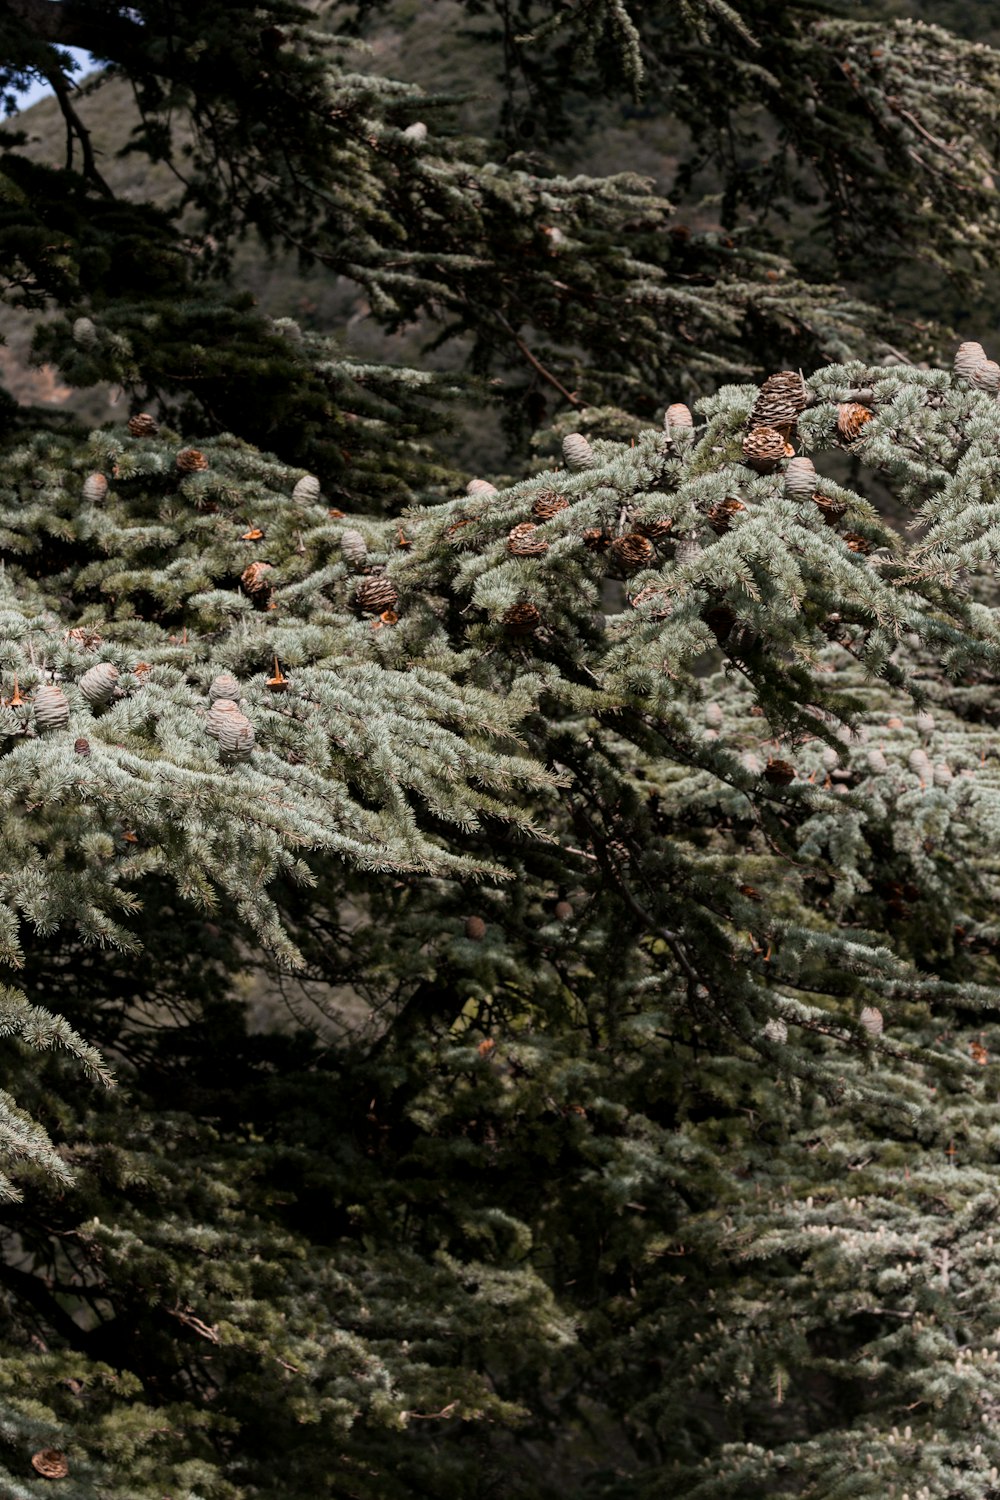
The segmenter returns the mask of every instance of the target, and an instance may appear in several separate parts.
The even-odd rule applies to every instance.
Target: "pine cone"
[[[499,492],[493,484],[480,478],[474,478],[466,485],[466,494],[473,497],[478,496],[482,497],[499,494]]]
[[[605,551],[610,544],[610,538],[603,528],[599,527],[585,529],[581,536],[584,545],[588,550],[601,552]]]
[[[744,437],[742,448],[744,461],[758,473],[765,474],[773,472],[781,461],[790,456],[793,451],[781,432],[775,428],[764,426],[753,429]]]
[[[185,448],[178,452],[175,459],[176,467],[181,474],[190,474],[208,469],[209,465],[208,460],[202,452],[194,448]]]
[[[651,565],[655,558],[655,550],[651,542],[637,531],[620,536],[610,544],[608,555],[609,561],[617,570],[626,575],[636,572]]]
[[[68,1463],[65,1456],[61,1451],[53,1449],[43,1449],[33,1454],[31,1460],[32,1466],[41,1476],[52,1479],[59,1479],[67,1477],[70,1471]]]
[[[884,1027],[884,1019],[882,1013],[877,1007],[866,1006],[860,1011],[859,1021],[862,1028],[873,1038],[882,1034]]]
[[[789,459],[784,474],[784,486],[786,496],[794,501],[812,499],[818,480],[818,476],[814,465],[808,457],[800,456]]]
[[[574,910],[570,902],[563,900],[558,900],[553,909],[553,914],[557,920],[564,923],[572,920],[574,914]]]
[[[541,614],[533,603],[524,600],[512,606],[503,616],[503,623],[508,632],[513,635],[524,636],[533,634],[539,627],[541,623]]]
[[[933,774],[933,780],[935,785],[942,787],[951,783],[953,779],[953,774],[949,765],[945,762],[941,762],[934,767]]]
[[[509,553],[514,556],[525,557],[543,555],[548,549],[548,542],[536,536],[537,524],[530,522],[523,522],[512,528],[508,535],[507,544]]]
[[[425,141],[428,135],[428,126],[422,121],[416,121],[405,127],[402,133],[403,137],[415,143],[419,144]]]
[[[980,343],[973,341],[967,341],[960,345],[955,355],[953,367],[955,376],[967,380],[971,379],[972,373],[977,366],[986,360],[987,356],[983,347]]]
[[[813,495],[813,502],[820,511],[826,525],[833,526],[845,514],[848,508],[846,502],[839,499],[818,495]]]
[[[394,610],[398,600],[398,591],[390,579],[383,575],[371,575],[360,580],[354,595],[355,606],[361,613],[379,615],[385,611]]]
[[[843,539],[847,545],[849,550],[860,555],[869,555],[873,549],[873,543],[858,533],[849,532],[844,534]]]
[[[71,641],[82,650],[96,650],[103,642],[103,638],[95,630],[85,627],[76,627],[66,631],[65,638],[67,642]]]
[[[70,710],[68,701],[61,688],[50,684],[43,684],[37,688],[34,699],[34,715],[36,726],[41,730],[55,730],[64,728],[68,724]]]
[[[220,760],[226,763],[249,760],[255,747],[255,736],[252,723],[238,710],[227,714],[221,720],[217,736]]]
[[[650,518],[638,517],[633,520],[633,529],[640,535],[654,542],[662,540],[672,531],[673,519],[669,517],[662,517]]]
[[[888,769],[888,763],[884,755],[881,750],[876,749],[869,752],[866,757],[868,769],[875,775],[883,775]]]
[[[485,936],[487,928],[485,921],[478,915],[471,915],[465,919],[465,935],[469,940],[478,942],[482,940]]]
[[[710,526],[718,535],[722,535],[729,531],[733,515],[746,509],[742,501],[732,496],[723,500],[713,503],[706,514],[707,521]]]
[[[776,786],[785,786],[795,779],[796,773],[795,767],[789,762],[774,758],[769,758],[763,773],[765,780]]]
[[[563,439],[562,448],[563,455],[567,468],[573,471],[582,471],[595,466],[596,459],[590,444],[584,436],[578,433],[570,433]]]
[[[273,571],[271,563],[256,561],[249,564],[241,575],[240,582],[244,592],[252,601],[257,608],[265,608],[270,599],[273,588],[268,576]]]
[[[721,729],[724,719],[723,711],[721,705],[716,702],[711,702],[705,706],[704,715],[704,719],[705,725],[709,728],[717,730]]]
[[[88,739],[84,737],[78,737],[74,743],[74,753],[83,757],[89,757],[91,753],[91,747]]]
[[[340,542],[341,551],[345,561],[350,569],[355,572],[361,571],[366,567],[368,560],[368,551],[365,539],[361,533],[355,529],[351,528],[341,533]]]
[[[926,751],[920,747],[915,747],[908,757],[909,768],[917,775],[925,779],[932,775],[932,766]]]
[[[320,499],[321,488],[319,480],[314,475],[305,475],[297,481],[292,492],[292,500],[299,504],[311,504],[316,502]]]
[[[546,490],[539,493],[535,498],[532,505],[532,513],[538,520],[543,521],[549,520],[559,512],[569,507],[569,501],[555,490]]]
[[[784,1044],[787,1040],[788,1033],[786,1023],[779,1018],[772,1017],[767,1021],[762,1029],[763,1036],[773,1043]]]
[[[801,374],[793,371],[782,371],[767,378],[763,383],[751,413],[749,424],[751,428],[765,427],[790,429],[794,427],[808,400],[808,394]]]
[[[74,341],[79,347],[86,348],[93,347],[97,342],[97,328],[93,321],[87,316],[80,316],[74,322],[72,328],[72,336]]]
[[[693,429],[693,416],[687,405],[683,403],[674,403],[666,408],[664,423],[665,431],[669,434],[672,429]]]
[[[236,715],[242,717],[238,702],[232,699],[220,698],[214,701],[206,717],[205,724],[205,732],[214,738],[218,739],[222,728],[229,720],[231,716]]]
[[[213,704],[221,700],[229,700],[238,702],[241,694],[241,686],[238,680],[232,674],[223,673],[216,676],[212,681],[208,690],[209,701]]]
[[[933,733],[935,726],[935,721],[933,715],[928,711],[923,711],[917,715],[915,722],[918,732],[923,736],[928,736]]]
[[[736,623],[736,615],[727,605],[715,605],[708,608],[703,615],[703,619],[715,635],[720,646],[724,645],[728,640]]]
[[[91,707],[95,708],[104,706],[109,702],[114,694],[119,676],[117,668],[111,663],[102,662],[90,667],[80,679],[78,685],[82,695]]]
[[[131,435],[136,438],[157,436],[159,429],[158,424],[154,417],[147,413],[141,413],[131,417],[128,422],[128,430]]]
[[[848,402],[839,404],[837,420],[837,430],[841,437],[848,442],[853,442],[860,436],[866,424],[872,420],[873,414],[870,409],[856,402]]]
[[[85,479],[82,490],[82,498],[89,503],[98,503],[104,500],[108,492],[108,481],[103,473],[92,473]]]
[[[1000,389],[1000,365],[991,360],[983,360],[976,365],[969,376],[972,385],[976,388],[995,395]]]
[[[647,615],[653,619],[666,619],[672,614],[672,606],[668,598],[657,585],[648,585],[628,600],[632,607],[637,609],[644,605],[651,605]]]

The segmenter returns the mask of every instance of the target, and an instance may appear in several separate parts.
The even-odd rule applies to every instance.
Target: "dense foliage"
[[[118,6],[4,0],[8,85],[58,66],[53,44],[86,44],[134,81],[144,123],[135,144],[186,178],[174,210],[107,193],[66,95],[75,166],[41,166],[8,134],[2,215],[8,298],[39,313],[38,349],[70,383],[121,381],[131,416],[87,434],[60,413],[4,406],[0,482],[0,704],[2,1021],[0,1474],[7,1494],[27,1497],[45,1475],[79,1500],[462,1496],[975,1497],[1000,1493],[995,1302],[998,799],[995,696],[1000,657],[1000,367],[966,344],[953,371],[916,367],[879,344],[875,315],[757,256],[684,242],[700,269],[679,269],[664,206],[638,182],[573,179],[417,125],[441,113],[419,90],[358,72],[338,28],[359,18],[280,5]],[[738,166],[692,103],[712,81],[715,119],[759,87],[779,123],[789,51],[827,79],[824,110],[868,99],[862,154],[831,129],[821,172],[838,266],[853,254],[831,184],[864,169],[858,207],[901,254],[919,212],[930,257],[954,265],[959,211],[989,228],[995,54],[904,24],[880,33],[795,9],[770,37],[753,8],[691,7],[638,33],[624,4],[516,14],[521,86],[551,90],[571,45],[607,84],[673,52],[675,106],[742,203]],[[481,371],[522,360],[563,409],[513,483],[449,482],[432,436],[461,382],[347,358],[331,337],[268,318],[223,281],[234,240],[249,228],[357,281],[387,325],[418,316],[470,334]],[[766,342],[838,361],[706,389],[691,411],[676,401],[681,378],[758,368]],[[900,130],[934,134],[955,90],[968,110],[949,174],[915,159]],[[811,160],[805,96],[786,160]],[[881,78],[903,110],[891,129],[875,107]]]

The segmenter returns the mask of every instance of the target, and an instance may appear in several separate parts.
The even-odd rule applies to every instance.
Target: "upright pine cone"
[[[600,527],[592,527],[584,530],[581,537],[584,545],[588,550],[601,552],[607,549],[610,543],[610,538],[604,529]]]
[[[713,503],[706,514],[709,525],[718,535],[723,535],[730,529],[732,518],[737,513],[746,509],[742,501],[734,497],[729,497],[723,500]]]
[[[84,482],[82,490],[82,498],[89,503],[100,503],[106,496],[109,488],[107,479],[104,474],[95,472],[89,475]]]
[[[90,667],[80,679],[78,685],[85,700],[94,708],[102,707],[109,702],[114,694],[119,675],[117,668],[112,663],[102,662]]]
[[[610,545],[608,552],[609,560],[616,569],[624,574],[631,574],[651,565],[655,558],[655,550],[650,540],[636,531],[615,539]]]
[[[351,571],[362,571],[368,563],[368,551],[365,539],[361,533],[355,529],[350,528],[342,532],[340,539],[341,551],[344,559]]]
[[[567,468],[573,471],[581,471],[594,467],[596,459],[590,444],[582,434],[576,433],[570,433],[563,439],[562,448],[563,455]]]
[[[549,543],[536,535],[538,529],[536,524],[531,522],[523,522],[512,528],[508,535],[507,543],[508,551],[514,556],[525,557],[543,555],[548,549]]]
[[[301,504],[311,504],[317,502],[320,497],[321,489],[319,480],[314,475],[305,475],[297,481],[292,492],[292,501]]]
[[[44,683],[36,691],[34,699],[34,715],[36,726],[45,731],[61,729],[68,725],[70,711],[68,700],[60,687]]]
[[[784,786],[790,784],[795,779],[796,773],[795,768],[791,763],[781,759],[769,758],[763,773],[765,781],[777,786]]]
[[[818,476],[814,465],[808,457],[800,456],[789,459],[784,474],[785,495],[794,500],[806,500],[812,498],[818,481]]]
[[[209,465],[208,460],[202,452],[194,448],[186,448],[179,451],[176,456],[175,462],[177,470],[183,474],[190,474],[208,469]]]
[[[762,385],[750,417],[749,427],[793,428],[808,400],[808,394],[801,373],[783,370],[767,378]]]
[[[664,429],[669,434],[672,429],[689,430],[693,428],[693,416],[688,406],[683,403],[673,403],[667,407],[664,420]]]
[[[871,1037],[875,1038],[882,1034],[884,1027],[884,1019],[882,1013],[877,1007],[866,1006],[861,1009],[859,1017],[860,1025]]]
[[[744,438],[742,447],[744,461],[758,473],[765,474],[773,472],[782,460],[790,456],[793,451],[782,433],[776,428],[763,426],[752,429]]]
[[[232,674],[223,673],[216,676],[211,683],[208,690],[209,702],[213,704],[221,700],[229,700],[238,702],[240,695],[240,683]]]
[[[985,350],[980,343],[973,341],[968,341],[961,344],[956,353],[953,366],[955,375],[960,378],[969,380],[975,368],[987,359]]]
[[[528,601],[522,601],[509,608],[503,616],[503,623],[508,632],[513,635],[526,636],[534,633],[539,627],[541,623],[541,614],[534,604]]]
[[[79,347],[86,348],[93,347],[97,342],[97,328],[93,321],[87,316],[81,316],[76,319],[72,326],[72,336],[74,341]]]
[[[640,516],[633,520],[633,527],[636,532],[654,542],[661,540],[671,533],[673,523],[673,519],[669,517],[656,517],[648,518]]]
[[[479,478],[474,478],[466,485],[466,494],[472,497],[481,497],[493,495],[499,493],[496,487],[491,483]]]
[[[147,413],[140,413],[131,417],[128,422],[128,432],[135,438],[156,436],[159,430],[158,424],[154,417]]]
[[[361,613],[377,615],[390,610],[394,610],[398,600],[398,592],[391,580],[383,575],[372,575],[361,579],[355,592],[354,599],[355,606]]]
[[[993,360],[984,359],[975,366],[969,377],[972,385],[978,389],[995,394],[1000,390],[1000,366]]]
[[[841,403],[838,409],[837,424],[837,430],[841,437],[850,442],[855,441],[860,435],[867,423],[872,420],[873,414],[870,409],[856,402]]]
[[[465,936],[472,941],[481,941],[485,936],[487,928],[485,921],[479,915],[471,915],[465,919]]]
[[[249,760],[255,747],[255,734],[252,724],[238,709],[235,713],[231,712],[221,718],[217,736],[220,760],[226,763]]]
[[[271,564],[261,561],[254,561],[248,565],[241,575],[240,581],[244,592],[253,602],[256,608],[265,608],[273,591],[273,587],[268,576],[273,570]]]
[[[839,499],[814,494],[813,501],[822,514],[825,524],[832,526],[847,512],[847,503]]]
[[[539,493],[535,498],[532,505],[532,513],[538,520],[543,521],[549,520],[562,510],[568,508],[569,501],[555,490],[546,490]]]
[[[242,716],[238,702],[233,699],[219,698],[214,701],[206,717],[205,724],[206,733],[217,740],[222,727],[233,714]]]

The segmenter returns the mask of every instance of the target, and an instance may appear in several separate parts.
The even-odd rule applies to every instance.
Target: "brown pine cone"
[[[127,425],[129,433],[134,437],[151,437],[156,436],[159,430],[158,424],[153,416],[147,413],[140,413],[130,418]]]
[[[469,940],[478,942],[482,940],[485,936],[487,928],[484,920],[479,915],[470,915],[465,922],[465,935]]]
[[[785,458],[792,456],[793,450],[782,433],[777,428],[763,426],[752,429],[743,440],[743,460],[758,473],[765,474],[772,473]]]
[[[31,1460],[32,1466],[40,1476],[52,1479],[59,1479],[67,1477],[69,1473],[69,1466],[65,1456],[61,1451],[53,1449],[43,1449],[33,1454]]]
[[[826,524],[832,526],[846,513],[847,503],[841,500],[820,495],[813,495],[813,502],[820,511]]]
[[[194,448],[186,448],[179,451],[175,461],[177,469],[184,475],[207,470],[209,466],[208,460],[202,452]]]
[[[645,537],[654,542],[661,540],[669,534],[673,525],[673,520],[669,517],[662,517],[645,519],[641,517],[633,521],[634,530],[641,536]]]
[[[528,601],[522,601],[508,609],[503,617],[503,623],[509,634],[526,636],[534,633],[539,627],[541,623],[541,614],[534,604]]]
[[[548,549],[549,543],[536,535],[537,525],[532,522],[523,522],[513,527],[509,533],[507,542],[508,550],[513,556],[526,557],[543,555]]]
[[[984,359],[975,366],[969,377],[972,385],[978,389],[995,394],[1000,390],[1000,366],[993,360]]]
[[[781,759],[769,758],[763,774],[766,781],[777,786],[785,786],[795,779],[796,773],[795,767],[790,763]]]
[[[532,514],[541,521],[549,520],[562,510],[568,508],[569,501],[555,490],[547,490],[539,493],[532,504]]]
[[[762,427],[793,429],[807,403],[808,395],[801,373],[791,371],[782,371],[768,377],[763,383],[751,413],[750,424],[751,429]]]
[[[730,529],[732,517],[737,513],[746,509],[742,501],[734,497],[729,497],[723,500],[713,503],[707,513],[707,519],[710,526],[718,535],[723,535]]]
[[[630,598],[629,602],[633,608],[639,608],[644,605],[649,605],[648,618],[663,619],[669,617],[672,612],[672,606],[666,594],[655,585],[649,585]]]
[[[271,563],[256,561],[249,564],[241,575],[240,582],[244,592],[253,602],[257,608],[265,608],[270,600],[273,588],[268,576],[273,571]]]
[[[736,615],[727,605],[714,605],[707,609],[703,616],[705,622],[715,635],[720,646],[726,643],[736,623]]]
[[[870,409],[856,402],[846,402],[839,405],[837,420],[837,430],[840,436],[848,442],[853,442],[860,436],[866,424],[872,420],[874,414]]]
[[[874,543],[857,533],[850,532],[844,534],[843,539],[853,553],[864,555],[870,554],[873,550]]]
[[[610,539],[604,529],[599,527],[585,529],[582,535],[582,540],[585,547],[589,550],[603,552],[610,545]]]
[[[373,575],[361,579],[355,592],[354,599],[355,607],[362,613],[379,615],[386,611],[393,610],[398,602],[398,592],[391,580],[383,575]]]
[[[983,345],[974,341],[966,341],[960,345],[954,358],[954,372],[956,376],[967,380],[971,378],[973,370],[987,358]]]
[[[608,556],[613,566],[624,574],[633,573],[651,565],[655,558],[655,550],[651,542],[644,536],[637,532],[631,532],[618,538],[610,544]]]
[[[664,424],[665,429],[668,433],[672,429],[693,429],[693,416],[686,404],[677,402],[670,405],[666,410]]]
[[[78,755],[85,757],[89,757],[91,753],[91,747],[88,739],[84,737],[78,737],[74,743],[74,752]]]

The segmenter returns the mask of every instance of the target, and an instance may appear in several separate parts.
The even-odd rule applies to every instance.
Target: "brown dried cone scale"
[[[220,724],[217,737],[218,741],[220,760],[228,762],[249,760],[255,747],[255,736],[252,723],[238,710],[224,716]]]
[[[744,461],[758,473],[765,474],[773,472],[782,461],[791,455],[793,451],[782,433],[776,428],[761,426],[750,431],[744,438],[742,448]]]
[[[838,407],[837,424],[837,431],[842,438],[849,442],[855,441],[861,434],[865,426],[872,420],[873,414],[870,409],[856,402],[844,402]]]
[[[549,520],[561,511],[568,508],[569,503],[567,499],[556,491],[546,490],[535,497],[532,506],[532,513],[538,520],[543,521]]]
[[[208,469],[209,465],[208,460],[202,452],[194,448],[186,448],[179,451],[175,460],[177,470],[184,474],[190,474]]]
[[[55,685],[43,684],[36,691],[34,699],[34,717],[37,728],[45,731],[61,729],[68,725],[70,709],[68,701],[62,690]]]
[[[615,539],[611,544],[608,551],[608,559],[616,569],[624,574],[631,574],[651,565],[655,559],[655,550],[652,543],[649,539],[637,532],[632,532]]]
[[[261,561],[254,561],[248,565],[241,575],[240,581],[243,591],[253,602],[257,608],[264,608],[270,599],[273,589],[269,576],[273,570],[271,564]]]
[[[394,610],[398,600],[398,591],[390,579],[380,575],[374,575],[361,579],[354,594],[355,607],[362,613],[378,615],[386,611]]]
[[[954,358],[953,368],[956,376],[966,380],[970,379],[975,367],[987,359],[986,352],[982,345],[975,341],[966,341],[960,345]]]
[[[340,539],[341,552],[349,568],[353,571],[362,571],[368,563],[368,551],[366,542],[362,534],[355,529],[350,528],[342,532]]]
[[[537,536],[537,524],[530,522],[523,522],[512,528],[508,535],[507,546],[511,555],[521,557],[538,556],[544,554],[548,549],[548,542]]]
[[[155,418],[147,413],[140,413],[131,417],[128,422],[128,432],[135,438],[156,436],[159,430],[159,426]]]
[[[567,467],[573,471],[581,471],[594,467],[596,460],[590,444],[582,434],[576,433],[570,433],[564,438],[562,444],[563,457]]]
[[[795,500],[808,500],[813,496],[818,480],[817,470],[811,460],[804,456],[796,456],[788,461],[784,474],[784,486],[786,497]]]
[[[789,762],[774,758],[769,758],[763,773],[765,781],[777,786],[784,786],[790,784],[795,779],[796,773],[795,767]]]
[[[108,481],[103,473],[96,472],[91,474],[85,479],[82,490],[83,499],[89,503],[99,503],[105,498],[108,492]]]
[[[67,1477],[70,1471],[68,1462],[65,1456],[61,1451],[53,1449],[42,1449],[32,1455],[31,1463],[36,1472],[43,1477],[51,1479],[59,1479]]]
[[[93,665],[79,680],[80,692],[90,706],[96,708],[105,706],[114,695],[119,676],[117,668],[111,663],[104,662]]]
[[[749,424],[751,428],[766,427],[792,429],[808,402],[808,394],[801,374],[793,371],[781,371],[767,378],[763,383],[751,413]]]
[[[522,601],[509,608],[503,616],[503,623],[509,634],[526,636],[534,633],[539,627],[541,623],[541,614],[534,604],[528,601]]]
[[[709,526],[717,535],[722,535],[729,531],[733,516],[746,508],[742,501],[734,497],[729,497],[723,500],[713,503],[706,514]]]
[[[223,699],[238,701],[240,696],[240,683],[232,674],[223,673],[216,676],[211,683],[208,690],[208,696],[211,704]]]

